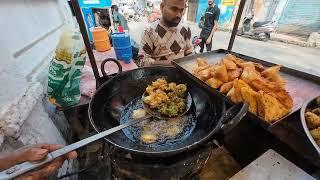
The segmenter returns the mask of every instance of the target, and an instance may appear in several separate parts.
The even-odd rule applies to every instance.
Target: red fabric
[[[118,26],[118,31],[120,32],[124,32],[124,30],[122,26]]]

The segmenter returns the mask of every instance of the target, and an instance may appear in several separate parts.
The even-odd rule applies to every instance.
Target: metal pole
[[[240,2],[237,14],[233,28],[231,36],[228,47],[228,50],[231,51],[233,46],[234,42],[237,32],[239,24],[241,20],[242,13],[246,2],[246,0],[241,0],[241,2]]]
[[[73,6],[76,18],[79,25],[80,31],[82,35],[86,49],[91,65],[94,75],[97,82],[100,78],[100,77],[95,59],[90,42],[86,28],[84,20],[82,14],[81,9],[79,5],[78,0],[71,0],[72,6]]]

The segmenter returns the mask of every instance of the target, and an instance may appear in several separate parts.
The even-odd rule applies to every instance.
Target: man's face
[[[185,0],[164,0],[161,4],[160,9],[161,7],[162,17],[163,19],[166,24],[171,27],[176,27],[180,22],[185,10]]]
[[[208,0],[208,5],[211,6],[214,2],[214,0]]]

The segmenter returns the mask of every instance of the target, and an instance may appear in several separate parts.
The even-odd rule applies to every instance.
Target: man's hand
[[[22,162],[29,161],[36,161],[44,159],[47,155],[48,153],[61,148],[63,147],[62,145],[50,144],[37,144],[39,145],[35,145],[23,147],[11,153],[6,154],[4,155],[0,154],[0,169],[1,171],[9,168],[17,164],[24,163]],[[26,179],[30,180],[37,179],[43,179],[48,177],[54,174],[61,166],[66,159],[74,159],[77,157],[77,153],[74,151],[69,153],[64,156],[57,158],[51,162],[38,169],[34,171],[29,172],[16,178],[22,180]]]
[[[218,28],[217,26],[214,26],[214,30],[215,32],[219,29]]]
[[[212,39],[212,37],[210,37],[206,40],[206,44],[210,44]]]

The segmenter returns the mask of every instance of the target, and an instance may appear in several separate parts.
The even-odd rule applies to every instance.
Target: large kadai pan
[[[196,120],[195,126],[191,133],[185,138],[173,143],[165,143],[156,146],[135,142],[128,138],[122,130],[105,137],[107,141],[116,147],[128,152],[143,155],[155,157],[166,157],[193,149],[206,142],[215,134],[219,132],[227,132],[237,124],[245,115],[248,108],[247,104],[239,104],[232,107],[226,111],[226,107],[224,102],[221,98],[211,95],[204,89],[200,87],[193,81],[173,67],[153,67],[139,68],[134,70],[121,73],[111,78],[99,87],[89,104],[89,117],[92,125],[97,132],[112,128],[120,124],[120,115],[126,105],[135,99],[141,97],[149,83],[160,77],[164,77],[169,82],[186,83],[193,100],[193,104],[188,113],[193,113]]]

